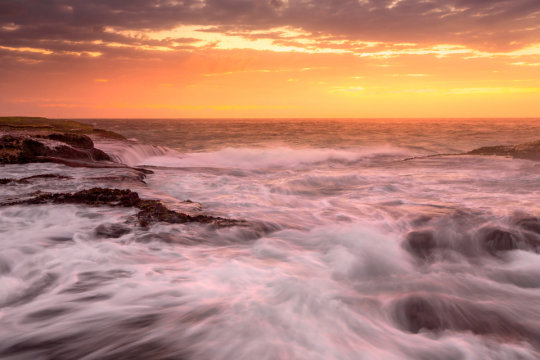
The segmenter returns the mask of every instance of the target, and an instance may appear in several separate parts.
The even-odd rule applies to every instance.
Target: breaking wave
[[[276,148],[226,148],[215,152],[193,153],[186,153],[179,156],[175,154],[166,154],[146,157],[139,161],[138,165],[146,165],[172,167],[216,167],[221,168],[225,167],[249,169],[254,168],[270,168],[293,167],[324,162],[356,162],[363,159],[376,158],[393,158],[406,156],[410,152],[402,149],[389,147],[357,149],[296,149],[284,147]]]

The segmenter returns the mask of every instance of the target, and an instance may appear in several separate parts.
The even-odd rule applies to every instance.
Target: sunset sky
[[[172,117],[540,117],[540,0],[0,0],[0,116],[18,115],[69,118],[107,117]]]

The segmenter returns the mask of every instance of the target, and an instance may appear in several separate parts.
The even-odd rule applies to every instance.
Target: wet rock
[[[6,274],[7,274],[11,271],[11,267],[9,263],[4,259],[1,256],[0,259],[0,276]]]
[[[476,149],[473,150],[467,153],[469,155],[485,155],[506,156],[512,156],[515,146],[494,146],[490,147],[483,147]]]
[[[480,230],[477,235],[483,248],[492,255],[497,256],[501,253],[514,250],[520,250],[537,252],[540,248],[540,237],[535,232],[528,229],[537,230],[534,219],[523,219],[517,223],[526,231],[512,230],[506,230],[488,227]]]
[[[94,149],[94,144],[90,137],[81,134],[65,133],[52,133],[54,134],[42,135],[38,135],[35,137],[39,138],[48,139],[62,142],[75,147],[83,149]]]
[[[126,165],[122,164],[106,162],[96,162],[88,160],[81,160],[67,159],[52,157],[47,157],[42,159],[42,161],[60,164],[72,167],[97,168],[103,169],[104,168],[113,168],[130,169],[139,172],[144,175],[149,174],[153,174],[154,172],[150,170],[142,168],[136,167],[130,167]]]
[[[101,224],[94,230],[96,237],[101,238],[119,238],[131,232],[129,228],[120,224]]]
[[[11,183],[27,183],[31,180],[40,179],[53,179],[62,180],[71,179],[71,177],[67,176],[60,175],[54,174],[39,174],[41,175],[36,175],[20,179],[4,178],[0,179],[0,185],[3,185]]]
[[[39,204],[77,204],[97,206],[102,205],[125,207],[135,207],[142,210],[134,216],[143,228],[155,222],[165,222],[175,224],[180,224],[192,222],[211,224],[223,227],[238,225],[239,221],[203,215],[192,216],[187,214],[170,210],[156,200],[146,200],[140,199],[139,194],[128,189],[124,190],[103,188],[94,188],[73,193],[42,194],[30,199],[7,203],[0,203],[1,206],[24,204],[34,205]]]
[[[520,218],[515,221],[515,224],[525,230],[528,231],[532,232],[536,234],[540,234],[540,220],[537,218]]]
[[[540,161],[540,141],[534,141],[517,145],[484,147],[465,153],[465,155],[486,155],[507,156],[511,156],[515,159],[526,159],[536,161]]]
[[[50,135],[38,135],[34,138],[28,135],[19,135],[17,136],[7,135],[0,138],[0,163],[5,164],[23,164],[37,162],[51,162],[50,158],[56,158],[77,160],[98,161],[111,161],[110,157],[102,151],[94,148],[91,139],[84,135],[66,134],[54,134]],[[65,142],[55,139],[62,139],[70,142]],[[51,135],[55,140],[50,139]],[[34,139],[39,137],[39,140]]]
[[[475,302],[443,295],[434,295],[423,293],[418,293],[406,296],[394,302],[395,320],[402,329],[408,332],[417,333],[423,330],[436,332],[448,330],[459,332],[471,332],[477,335],[488,335],[507,340],[526,340],[538,343],[538,334],[521,324],[519,319],[515,319],[502,308],[491,308],[483,302]]]
[[[483,246],[489,253],[494,254],[498,252],[515,250],[518,249],[518,238],[513,234],[507,231],[499,229],[485,229],[483,236]]]
[[[427,230],[421,231],[413,231],[407,234],[405,239],[402,244],[403,248],[416,257],[424,260],[428,258],[436,247],[435,235],[433,231]]]
[[[123,136],[114,132],[102,129],[94,128],[93,131],[93,133],[100,136],[101,137],[103,137],[111,139],[127,141],[127,139]]]
[[[520,159],[527,159],[536,161],[540,161],[540,141],[535,141],[533,142],[529,142],[522,144],[516,146],[513,150],[512,157]]]
[[[82,293],[90,291],[95,289],[115,279],[122,278],[127,278],[131,277],[132,273],[128,271],[117,269],[119,270],[99,271],[95,271],[85,272],[78,274],[78,281],[74,284],[60,292],[62,293]]]
[[[442,324],[443,324],[434,305],[427,299],[420,296],[412,296],[407,298],[398,305],[399,317],[401,324],[408,332],[417,333],[422,329],[433,331],[441,328]]]
[[[39,174],[41,175],[36,175],[20,179],[26,181],[36,179],[54,179],[61,180],[72,179],[72,177],[68,176],[61,175],[55,174]]]

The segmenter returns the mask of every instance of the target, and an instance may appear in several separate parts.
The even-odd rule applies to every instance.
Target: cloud
[[[115,1],[93,0],[52,0],[45,2],[30,0],[8,1],[0,2],[0,46],[15,48],[40,48],[55,52],[109,52],[109,47],[121,45],[140,50],[156,49],[189,50],[197,46],[187,46],[200,40],[181,37],[157,40],[145,35],[151,32],[168,31],[187,25],[200,26],[204,31],[241,36],[247,39],[267,39],[279,45],[314,49],[321,48],[362,52],[371,47],[381,48],[373,53],[398,49],[400,44],[409,44],[406,48],[424,48],[446,43],[489,52],[501,52],[521,49],[540,42],[540,1],[536,0],[361,0],[308,0],[181,0],[119,0]],[[292,34],[280,29],[287,29],[295,30]]]

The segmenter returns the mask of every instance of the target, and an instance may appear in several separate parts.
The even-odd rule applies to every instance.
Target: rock
[[[70,145],[76,147],[84,149],[93,149],[94,145],[93,141],[88,136],[79,134],[65,133],[55,133],[47,135],[37,135],[36,138],[41,138],[59,141]]]
[[[502,146],[484,147],[465,153],[465,155],[486,155],[507,156],[511,156],[515,159],[526,159],[536,161],[540,161],[540,141],[536,141],[532,142],[529,142],[517,145],[507,146]]]
[[[51,162],[49,157],[68,159],[94,161],[111,161],[110,157],[101,150],[93,148],[93,142],[87,136],[71,134],[55,134],[49,135],[57,139],[63,139],[72,143],[77,143],[76,148],[67,143],[56,140],[48,139],[40,135],[38,140],[28,135],[17,135],[19,136],[6,135],[0,138],[0,163],[5,164],[22,164],[36,162]]]
[[[483,238],[483,244],[485,248],[489,253],[494,254],[498,252],[515,250],[518,249],[518,239],[511,233],[507,231],[499,229],[489,229],[485,232],[485,236]]]
[[[470,155],[486,155],[507,156],[512,156],[513,151],[515,147],[516,146],[495,146],[491,147],[484,147],[477,149],[471,151],[466,154]]]
[[[120,224],[106,224],[101,224],[94,230],[96,237],[101,238],[119,238],[131,232],[132,230]]]
[[[92,125],[69,120],[56,120],[38,117],[0,117],[0,131],[4,132],[13,133],[24,131],[27,133],[39,133],[47,135],[51,131],[56,132],[76,134],[83,134],[101,137],[104,138],[127,141],[127,139],[123,136],[114,132],[101,129],[94,129]]]
[[[525,159],[537,161],[540,161],[540,141],[535,141],[533,142],[529,142],[518,145],[515,147],[512,154],[513,158],[521,159]]]
[[[407,295],[394,302],[395,313],[394,317],[399,326],[406,331],[416,334],[422,330],[437,332],[448,330],[459,332],[470,332],[477,335],[486,335],[516,340],[533,340],[538,343],[538,335],[535,330],[527,328],[527,324],[524,324],[509,313],[502,312],[501,309],[494,308],[485,302],[474,302],[439,294],[416,293]]]
[[[432,250],[436,248],[436,244],[434,232],[429,230],[425,230],[423,231],[413,231],[407,234],[405,239],[402,244],[402,247],[408,251],[408,252],[417,257],[424,260],[428,258],[431,254]]]
[[[239,221],[203,215],[192,216],[187,214],[170,210],[156,200],[146,200],[140,199],[139,194],[128,189],[124,190],[103,188],[93,188],[73,193],[42,194],[30,199],[7,203],[1,203],[0,206],[16,205],[21,204],[79,204],[96,206],[103,205],[125,207],[135,207],[142,210],[134,216],[141,226],[145,227],[152,223],[159,222],[165,222],[175,224],[181,224],[191,222],[196,222],[210,224],[224,227],[238,225]]]
[[[40,179],[56,179],[60,180],[71,179],[71,177],[67,176],[60,175],[54,174],[42,174],[40,175],[36,175],[20,179],[4,178],[0,179],[0,185],[4,185],[12,182],[19,183],[28,183],[30,179],[31,180]]]
[[[515,224],[519,226],[525,230],[538,234],[540,234],[540,219],[536,218],[531,218],[527,217],[525,218],[520,218],[515,221]]]

